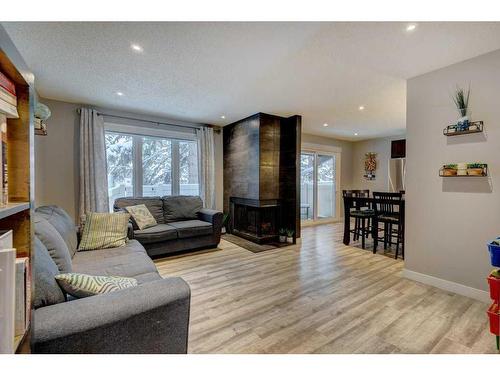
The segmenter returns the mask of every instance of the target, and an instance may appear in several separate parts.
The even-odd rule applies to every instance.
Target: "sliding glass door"
[[[314,170],[315,159],[315,155],[310,153],[301,153],[301,191],[300,200],[301,220],[313,220],[314,218],[315,201],[314,196],[315,175]]]
[[[301,219],[304,221],[332,221],[338,219],[338,196],[337,191],[338,181],[337,166],[338,162],[336,154],[312,151],[303,151],[301,154],[301,192],[300,199]]]
[[[335,217],[336,206],[335,197],[335,160],[334,156],[317,154],[317,198],[318,204],[317,217],[318,219],[333,218]]]

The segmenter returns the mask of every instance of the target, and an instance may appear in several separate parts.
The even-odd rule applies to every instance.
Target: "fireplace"
[[[287,118],[263,113],[259,113],[223,127],[224,178],[224,212],[230,216],[227,228],[231,233],[257,243],[268,243],[278,241],[280,228],[294,232],[293,243],[300,235],[300,174],[297,168],[300,164],[300,152],[301,116],[292,116]]]
[[[279,200],[258,200],[232,197],[230,198],[231,216],[231,223],[232,233],[239,236],[260,244],[277,241],[280,212],[280,207]]]

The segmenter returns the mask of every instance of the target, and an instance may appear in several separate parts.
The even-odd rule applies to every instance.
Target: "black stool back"
[[[375,224],[373,228],[374,238],[374,247],[373,252],[377,252],[378,234],[378,223],[380,222],[384,224],[384,237],[383,235],[384,246],[386,249],[388,244],[393,244],[392,239],[395,233],[396,241],[396,252],[395,256],[397,260],[400,244],[402,245],[403,255],[404,258],[404,211],[402,207],[403,200],[402,199],[403,194],[400,192],[395,193],[379,192],[373,192],[374,201],[373,206],[375,214]],[[393,232],[393,225],[397,225],[397,230]]]

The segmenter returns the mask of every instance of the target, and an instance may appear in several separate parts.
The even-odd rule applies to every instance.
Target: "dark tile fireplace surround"
[[[278,241],[279,228],[294,230],[294,241],[300,234],[299,198],[300,194],[300,177],[297,167],[300,157],[301,116],[295,116],[287,118],[261,113],[259,113],[223,127],[224,167],[224,212],[228,213],[230,218],[228,229],[230,233],[260,244]]]

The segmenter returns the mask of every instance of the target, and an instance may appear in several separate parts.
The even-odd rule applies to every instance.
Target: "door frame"
[[[322,224],[326,223],[339,222],[341,219],[340,195],[341,167],[341,149],[337,147],[310,144],[304,143],[301,148],[301,154],[304,153],[314,154],[314,170],[313,197],[314,203],[313,216],[313,220],[301,220],[301,225],[304,226]],[[318,219],[317,216],[318,205],[317,204],[318,199],[317,170],[317,163],[318,155],[333,156],[335,161],[335,217]]]

